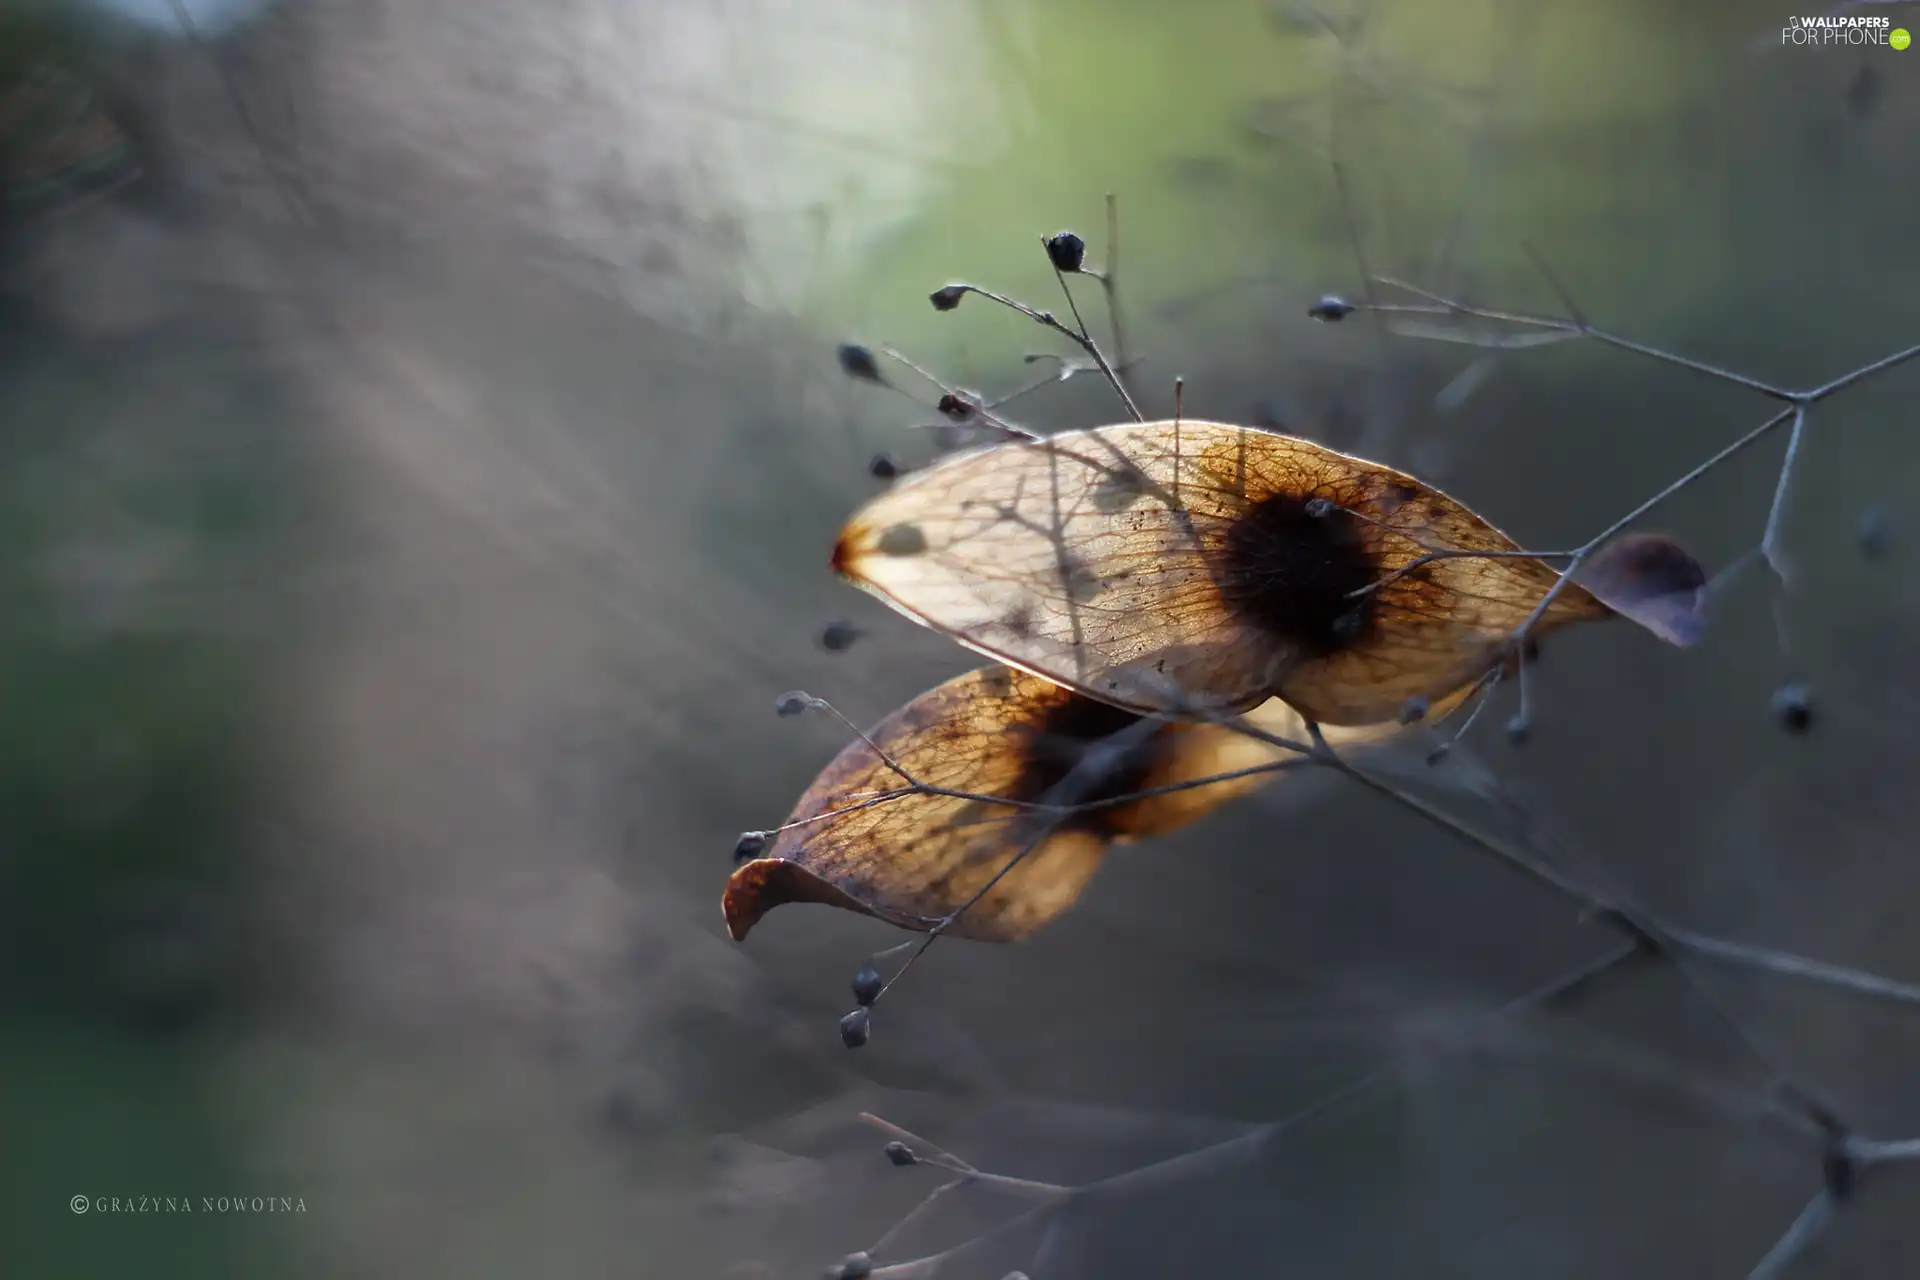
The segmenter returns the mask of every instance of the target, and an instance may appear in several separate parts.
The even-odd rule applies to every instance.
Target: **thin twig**
[[[1002,294],[969,283],[957,282],[945,288],[963,293],[973,293],[1012,310],[1042,326],[1062,334],[1080,346],[1094,362],[1136,422],[1146,420],[1121,379],[1091,336],[1063,323],[1051,312],[1044,312]]]
[[[1237,1135],[1194,1150],[1071,1187],[1043,1184],[1023,1190],[1040,1198],[1042,1203],[948,1250],[875,1268],[872,1275],[901,1278],[929,1276],[963,1250],[982,1247],[1020,1227],[1060,1213],[1085,1200],[1135,1194],[1177,1184],[1197,1175],[1217,1174],[1257,1156],[1274,1141],[1315,1120],[1327,1117],[1403,1079],[1421,1064],[1416,1055],[1368,1071],[1279,1120],[1256,1125]],[[1615,969],[1637,953],[1635,945],[1624,942],[1501,1004],[1461,1020],[1441,1037],[1435,1049],[1447,1053],[1468,1048],[1483,1029],[1526,1011],[1544,1006]],[[963,1160],[966,1171],[955,1183],[984,1176]],[[898,1136],[907,1132],[880,1120],[881,1130]],[[923,1201],[908,1216],[919,1216],[929,1202]],[[897,1227],[882,1238],[887,1241],[898,1234]],[[876,1120],[863,1112],[862,1119],[871,1124]]]
[[[1119,250],[1119,224],[1116,194],[1109,192],[1105,198],[1107,225],[1107,240],[1102,268],[1095,274],[1104,291],[1110,326],[1114,335],[1115,357],[1115,371],[1122,375],[1132,366],[1118,290]]]
[[[1311,743],[1291,743],[1243,721],[1184,709],[1185,718],[1211,721],[1304,755],[1171,788],[1202,785],[1305,763],[1331,768],[1571,901],[1586,916],[1599,916],[1625,934],[1605,956],[1543,988],[1549,997],[1639,954],[1668,961],[1752,1055],[1769,1069],[1787,1113],[1807,1132],[1828,1135],[1831,1151],[1862,1164],[1920,1159],[1920,1139],[1872,1140],[1852,1135],[1829,1103],[1784,1073],[1770,1047],[1741,1023],[1687,961],[1707,961],[1813,982],[1858,994],[1920,1006],[1920,986],[1786,953],[1675,927],[1613,888],[1548,861],[1531,843],[1506,841],[1392,782],[1357,767],[1329,746],[1318,725],[1309,724]],[[1524,649],[1532,631],[1594,553],[1660,505],[1791,421],[1791,430],[1758,546],[1731,565],[1712,585],[1720,591],[1741,567],[1758,561],[1768,565],[1779,589],[1789,580],[1782,545],[1789,494],[1805,441],[1810,405],[1919,356],[1920,346],[1906,348],[1811,389],[1792,390],[1611,333],[1591,324],[1543,259],[1528,249],[1572,318],[1469,305],[1366,270],[1369,312],[1480,321],[1582,338],[1748,389],[1784,404],[1778,411],[1664,486],[1574,549],[1560,552],[1479,552],[1436,547],[1395,572],[1387,582],[1439,559],[1471,557],[1565,560],[1564,570],[1527,616],[1492,652],[1487,670],[1474,680],[1464,734],[1501,680],[1509,657],[1520,654],[1521,708],[1515,722],[1525,728],[1532,711]],[[1137,1190],[1248,1157],[1279,1131],[1344,1104],[1398,1075],[1404,1064],[1365,1075],[1290,1118],[1193,1152],[1072,1189],[1014,1179],[1012,1184],[1051,1199],[994,1231],[1026,1223],[1098,1191]],[[962,914],[986,895],[1082,803],[1074,792],[1105,773],[1105,758],[1095,755],[1093,767],[1083,760],[1036,809],[1040,832],[963,904],[934,925],[884,991]],[[1081,315],[1064,273],[1055,266],[1074,324],[974,285],[953,285],[945,293],[976,292],[1070,338],[1084,350],[1138,421],[1143,417]],[[1817,1195],[1756,1267],[1753,1276],[1774,1276],[1830,1222],[1837,1202],[1831,1186]],[[921,1276],[987,1237],[979,1237],[953,1250],[880,1269],[874,1275]],[[928,1160],[960,1176],[934,1193],[989,1176],[937,1149]],[[1108,268],[1097,273],[1113,309],[1117,237],[1110,204]],[[1383,304],[1371,299],[1375,280],[1422,298],[1422,304]],[[1469,1025],[1512,1013],[1542,995],[1538,991],[1483,1015]],[[963,794],[924,788],[900,769],[911,785],[863,804],[910,794]],[[1101,804],[1130,803],[1132,796],[1102,798]],[[1348,203],[1343,176],[1336,168],[1344,206]],[[1125,343],[1116,311],[1115,342]],[[1057,1218],[1045,1239],[1058,1240]]]
[[[313,225],[317,221],[311,200],[298,180],[284,173],[276,163],[242,89],[226,62],[205,38],[183,0],[168,0],[173,15],[184,36],[205,58],[219,80],[237,121],[255,153],[271,186],[297,224]]]
[[[1825,1230],[1833,1220],[1835,1203],[1832,1193],[1823,1187],[1809,1202],[1783,1234],[1748,1274],[1748,1280],[1776,1280]]]

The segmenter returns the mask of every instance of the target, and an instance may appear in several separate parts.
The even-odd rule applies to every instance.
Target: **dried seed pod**
[[[956,936],[1002,941],[1025,937],[1069,908],[1092,878],[1110,844],[1174,830],[1283,775],[1278,767],[1298,754],[1221,725],[1148,720],[1003,666],[991,666],[954,678],[898,710],[851,744],[815,780],[763,856],[734,871],[722,904],[730,934],[739,941],[768,910],[787,902],[817,902],[867,914],[909,930],[928,931],[987,891],[944,930]],[[1299,714],[1276,700],[1245,717],[1252,726],[1277,737],[1305,745],[1309,732]],[[1401,731],[1393,725],[1324,731],[1336,748],[1368,745]],[[921,783],[942,793],[914,789],[875,752],[874,746]],[[1064,816],[1034,809],[1042,803],[1080,806]]]
[[[1704,576],[1692,558],[1666,539],[1639,534],[1595,555],[1572,584],[1459,502],[1401,472],[1291,436],[1220,423],[1189,420],[1120,425],[992,446],[947,458],[907,478],[859,510],[843,530],[832,559],[838,572],[908,616],[998,660],[1131,711],[1182,716],[1244,711],[1278,695],[1321,724],[1352,725],[1394,721],[1409,697],[1447,697],[1500,663],[1513,633],[1558,588],[1533,633],[1622,613],[1677,644],[1696,636]]]

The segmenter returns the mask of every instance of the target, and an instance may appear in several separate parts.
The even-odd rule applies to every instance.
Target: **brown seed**
[[[1003,941],[1025,937],[1073,905],[1112,844],[1177,829],[1282,776],[1270,766],[1295,754],[1223,726],[1148,720],[997,664],[953,678],[898,710],[868,731],[877,748],[935,793],[913,789],[862,740],[849,744],[816,778],[761,856],[739,868],[729,880],[722,906],[731,936],[741,940],[766,912],[786,902],[817,902],[871,915],[907,929],[925,931],[960,909],[1025,848],[1031,850],[947,930],[957,936]],[[1274,701],[1246,717],[1263,731],[1303,744],[1308,732],[1299,714]],[[1365,747],[1399,730],[1396,725],[1325,731],[1336,747]],[[1062,816],[1034,811],[1036,803],[1077,806]],[[966,796],[1017,801],[1009,806]]]
[[[1130,711],[1190,717],[1246,710],[1279,695],[1324,725],[1393,722],[1412,696],[1438,701],[1478,679],[1500,660],[1512,634],[1560,581],[1559,574],[1457,501],[1405,474],[1294,437],[1226,424],[1190,420],[1120,425],[973,450],[919,471],[855,513],[834,548],[834,568],[901,612],[981,653]],[[1695,634],[1685,552],[1655,538],[1624,554],[1595,556],[1589,568],[1608,600],[1575,583],[1560,589],[1533,632],[1623,613],[1677,643]]]

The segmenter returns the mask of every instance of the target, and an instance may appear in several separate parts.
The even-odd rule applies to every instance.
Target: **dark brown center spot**
[[[1169,727],[1144,723],[1144,718],[1093,699],[1070,695],[1049,710],[1042,720],[1019,731],[1022,764],[1009,792],[1010,798],[1029,802],[1082,806],[1117,800],[1141,790],[1167,750]],[[1106,804],[1077,813],[1060,823],[1058,829],[1084,831],[1106,839],[1115,833],[1118,805]]]
[[[1308,657],[1324,656],[1360,642],[1374,625],[1375,595],[1368,589],[1378,577],[1377,559],[1367,546],[1365,523],[1344,509],[1314,503],[1315,495],[1280,494],[1265,498],[1229,527],[1215,575],[1223,600],[1236,617]]]

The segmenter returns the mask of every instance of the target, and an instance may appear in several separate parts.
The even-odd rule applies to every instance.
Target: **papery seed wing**
[[[1602,547],[1576,575],[1578,581],[1612,609],[1674,645],[1684,647],[1697,643],[1705,630],[1708,596],[1706,575],[1698,562],[1674,541],[1660,534],[1633,533],[1622,536]]]
[[[903,612],[985,654],[1130,710],[1178,715],[1247,709],[1278,693],[1326,725],[1391,721],[1411,695],[1438,700],[1483,673],[1499,645],[1555,584],[1559,576],[1459,502],[1403,473],[1292,437],[1228,424],[1189,421],[1125,424],[957,455],[912,476],[856,513],[834,549],[835,569]],[[1611,612],[1588,592],[1569,584],[1538,627],[1542,630]],[[1401,573],[1429,552],[1501,552],[1501,558],[1444,558]]]
[[[1147,720],[998,664],[949,680],[889,716],[868,734],[875,746],[926,787],[1019,802],[1012,806],[958,795],[916,791],[863,740],[848,745],[811,785],[763,857],[739,867],[729,881],[722,905],[732,936],[740,940],[769,909],[789,901],[819,902],[869,914],[904,928],[924,931],[963,906],[1030,845],[1032,849],[948,930],[953,935],[1006,942],[1027,936],[1074,904],[1112,843],[1175,829],[1282,775],[1272,767],[1296,754],[1222,726]],[[1273,702],[1248,715],[1249,724],[1302,743],[1308,734],[1297,712]],[[1398,726],[1330,733],[1336,742],[1374,742]],[[1045,803],[1077,808],[1052,814],[1031,807]]]

